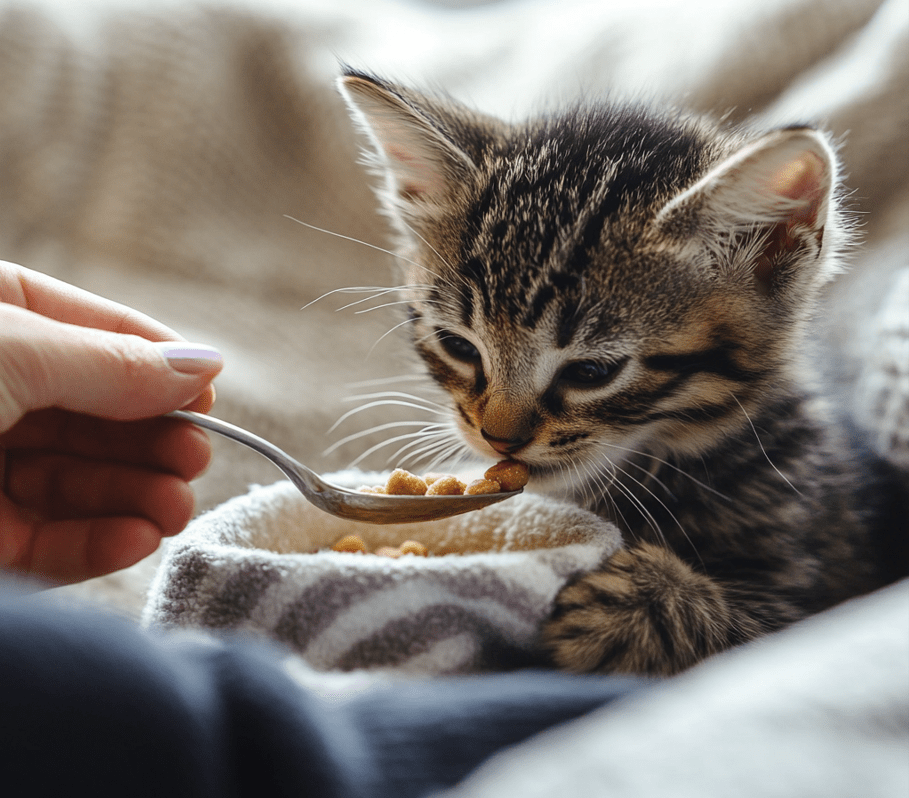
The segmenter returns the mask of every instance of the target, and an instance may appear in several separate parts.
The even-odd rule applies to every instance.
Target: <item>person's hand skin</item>
[[[221,355],[209,347],[188,344],[175,332],[139,312],[22,267],[0,261],[0,567],[58,583],[76,582],[130,566],[155,551],[163,537],[181,532],[192,516],[194,501],[188,482],[207,468],[211,452],[207,436],[192,424],[159,416],[180,407],[207,412],[215,398],[211,381],[222,367]]]

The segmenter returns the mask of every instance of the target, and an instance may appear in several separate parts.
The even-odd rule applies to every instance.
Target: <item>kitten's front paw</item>
[[[601,569],[584,574],[565,586],[556,597],[554,611],[543,628],[543,642],[558,668],[570,671],[668,675],[682,670],[727,646],[730,614],[721,586],[709,577],[696,572],[669,550],[642,543],[635,548],[616,552]]]

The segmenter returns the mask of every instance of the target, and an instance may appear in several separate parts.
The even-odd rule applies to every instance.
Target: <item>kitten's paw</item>
[[[553,612],[543,628],[543,641],[557,668],[578,672],[638,673],[666,675],[680,671],[729,645],[730,611],[721,586],[709,577],[696,572],[670,551],[653,545],[642,544],[634,548],[617,552],[601,569],[581,575],[562,589],[556,598]]]

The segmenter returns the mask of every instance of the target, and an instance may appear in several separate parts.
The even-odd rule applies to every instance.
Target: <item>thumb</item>
[[[178,341],[154,343],[139,336],[122,334],[62,323],[12,305],[0,305],[0,431],[10,428],[27,412],[48,407],[55,407],[117,420],[137,419],[162,414],[183,406],[202,393],[224,364],[220,353],[211,347]]]

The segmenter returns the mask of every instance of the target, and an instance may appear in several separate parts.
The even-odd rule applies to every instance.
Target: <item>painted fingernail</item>
[[[186,374],[200,374],[215,371],[223,364],[223,358],[220,352],[211,346],[181,342],[161,342],[156,344],[170,366],[176,371]]]

